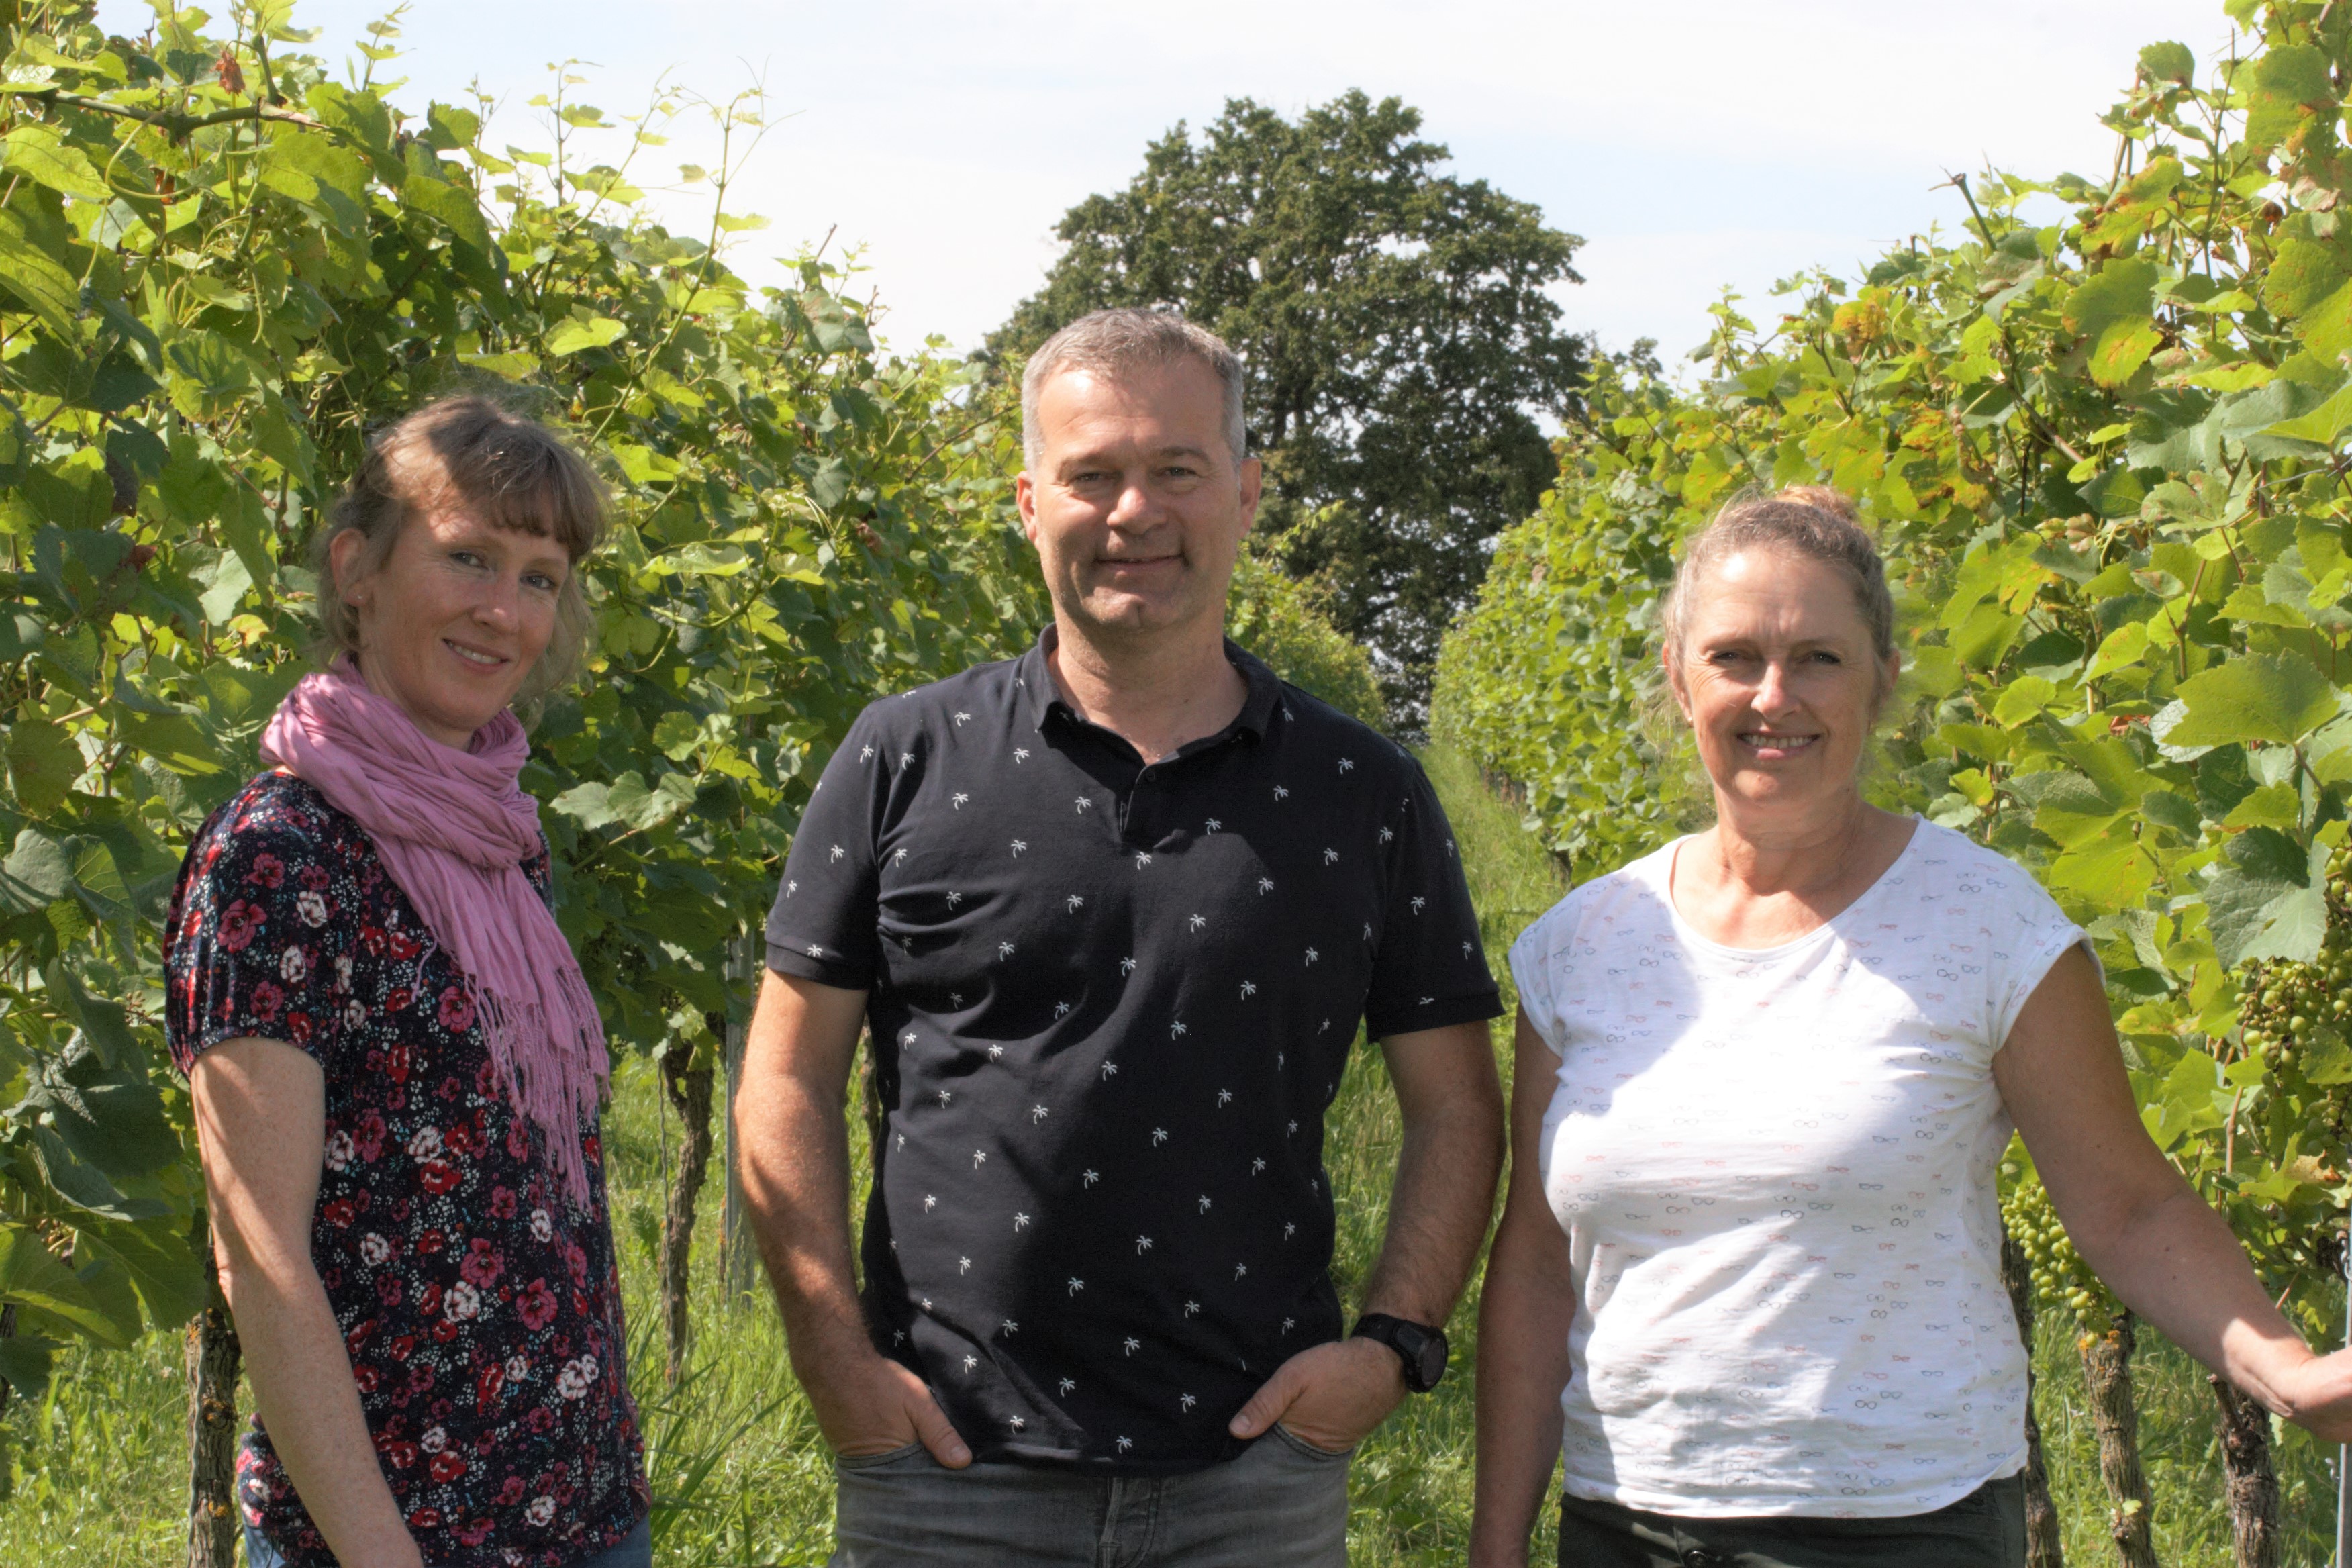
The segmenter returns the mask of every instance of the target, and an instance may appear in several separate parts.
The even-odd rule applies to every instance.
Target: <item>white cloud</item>
[[[2210,60],[2227,53],[2231,34],[2218,0],[1973,0],[1969,5],[1889,6],[1879,0],[1688,0],[1675,6],[1528,0],[1197,1],[1185,8],[1045,0],[982,6],[936,0],[875,0],[856,8],[744,4],[742,0],[413,0],[403,39],[406,101],[457,98],[472,79],[507,100],[493,140],[534,141],[543,63],[571,56],[595,62],[585,94],[615,113],[643,101],[660,75],[715,95],[763,77],[777,118],[740,197],[775,224],[751,245],[785,253],[826,235],[861,244],[898,342],[937,332],[969,347],[1038,283],[1052,257],[1051,229],[1067,205],[1130,177],[1147,142],[1181,119],[1199,126],[1240,95],[1292,113],[1353,86],[1414,103],[1465,176],[1485,177],[1590,241],[1578,264],[1589,282],[1564,293],[1569,321],[1617,347],[1646,334],[1675,353],[1699,341],[1719,284],[1757,296],[1775,279],[1815,263],[1844,268],[1906,235],[1960,216],[1953,195],[1930,189],[1949,171],[1991,163],[2034,174],[2103,170],[2114,141],[2095,119],[2126,84],[2142,44],[2176,37]],[[324,29],[317,51],[339,58],[386,0],[301,0],[296,20]],[[140,0],[101,0],[100,18],[124,31],[146,26]],[[709,161],[705,139],[683,129],[664,162]],[[662,197],[680,226],[700,227],[693,198]]]

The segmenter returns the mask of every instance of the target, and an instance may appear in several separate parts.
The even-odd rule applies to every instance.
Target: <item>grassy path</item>
[[[634,1058],[622,1066],[607,1136],[627,1309],[636,1342],[632,1363],[658,1498],[662,1568],[823,1563],[830,1545],[830,1473],[804,1403],[788,1373],[773,1311],[760,1299],[730,1306],[723,1297],[715,1237],[718,1188],[708,1193],[692,1287],[700,1337],[689,1378],[676,1391],[661,1387],[654,1278],[664,1173],[677,1129],[665,1125],[652,1069]],[[182,1561],[184,1404],[176,1337],[157,1336],[122,1355],[65,1354],[45,1399],[14,1402],[1,1425],[7,1458],[0,1462],[0,1562],[11,1568],[157,1568]],[[1460,1562],[1470,1517],[1475,1284],[1453,1322],[1456,1367],[1439,1392],[1409,1404],[1364,1446],[1352,1469],[1351,1553],[1357,1568],[1412,1568]],[[2167,1568],[2226,1568],[2231,1561],[2211,1400],[2200,1368],[2145,1331],[2139,1370],[2144,1450],[2156,1492],[2157,1544]],[[1480,910],[1488,958],[1509,996],[1505,955],[1510,940],[1564,890],[1556,868],[1463,759],[1441,751],[1423,759],[1452,819]],[[1377,1052],[1364,1051],[1334,1107],[1328,1149],[1339,1215],[1337,1275],[1349,1300],[1377,1250],[1397,1145],[1393,1101]],[[2090,1424],[2068,1331],[2045,1320],[2034,1356],[2043,1378],[2040,1405],[2072,1563],[2085,1568],[2112,1564]],[[2289,1568],[2323,1568],[2333,1533],[2327,1454],[2294,1433],[2280,1451]],[[1553,1561],[1549,1520],[1532,1562]],[[1507,1061],[1507,1027],[1496,1026],[1497,1060]]]

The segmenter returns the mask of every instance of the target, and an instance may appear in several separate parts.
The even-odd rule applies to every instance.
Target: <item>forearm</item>
[[[1433,1325],[1446,1321],[1465,1284],[1491,1218],[1505,1137],[1499,1101],[1467,1096],[1441,1109],[1405,1116],[1383,1245],[1364,1292],[1363,1309]]]
[[[873,1352],[857,1295],[849,1237],[846,1126],[843,1097],[793,1075],[781,1074],[754,1080],[748,1076],[736,1110],[736,1128],[743,1155],[742,1179],[752,1231],[786,1328],[789,1354],[804,1384],[822,1380],[827,1368]]]
[[[2308,1361],[2312,1352],[2263,1291],[2241,1245],[2222,1216],[2183,1182],[2104,1225],[2093,1224],[2077,1242],[2085,1261],[2116,1297],[2189,1353],[2283,1415],[2293,1411],[2277,1386],[2284,1374]]]
[[[1544,1503],[1561,1442],[1563,1419],[1559,1395],[1572,1375],[1566,1341],[1574,1303],[1566,1280],[1548,1279],[1536,1246],[1507,1222],[1490,1256],[1480,1304],[1476,1385],[1476,1466],[1471,1555],[1476,1563],[1524,1565],[1528,1542]]]
[[[366,1425],[349,1355],[321,1283],[309,1263],[279,1259],[269,1268],[232,1259],[223,1272],[223,1289],[236,1323],[258,1414],[304,1507],[339,1561],[351,1568],[415,1568],[421,1560],[381,1468]]]

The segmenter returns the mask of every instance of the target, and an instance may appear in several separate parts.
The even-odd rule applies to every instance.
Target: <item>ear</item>
[[[349,528],[330,541],[329,552],[332,574],[346,605],[355,609],[361,607],[373,595],[367,581],[371,574],[361,572],[360,564],[366,552],[367,539],[357,528]]]
[[[1871,706],[1871,720],[1874,726],[1897,689],[1902,665],[1900,651],[1890,650],[1880,663],[1878,688]]]
[[[1690,700],[1680,664],[1672,643],[1661,646],[1660,663],[1675,704],[1686,724],[1694,724]]]
[[[1244,523],[1242,531],[1245,535],[1254,528],[1262,497],[1263,479],[1263,467],[1261,459],[1254,456],[1245,458],[1240,466],[1238,476]]]
[[[1015,490],[1016,506],[1022,523],[1024,536],[1034,547],[1037,542],[1035,482],[1029,472],[1024,470],[1015,477]]]

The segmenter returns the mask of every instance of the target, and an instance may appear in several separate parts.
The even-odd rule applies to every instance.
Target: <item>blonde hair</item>
[[[1688,541],[1661,612],[1666,653],[1678,663],[1700,582],[1713,566],[1729,557],[1758,547],[1784,550],[1832,566],[1846,578],[1877,657],[1883,661],[1895,653],[1895,610],[1881,555],[1872,535],[1860,524],[1853,500],[1833,488],[1793,485],[1774,494],[1749,492],[1733,500]]]
[[[320,633],[316,651],[324,663],[360,651],[358,613],[345,600],[333,566],[332,543],[340,535],[357,531],[365,540],[357,575],[379,570],[419,504],[453,493],[485,523],[556,541],[574,568],[595,546],[605,521],[605,489],[583,458],[551,428],[483,397],[470,395],[443,398],[410,414],[370,437],[364,458],[330,513],[330,521],[314,544]],[[575,570],[558,590],[555,633],[517,694],[515,707],[527,709],[575,678],[586,656],[593,621]]]

